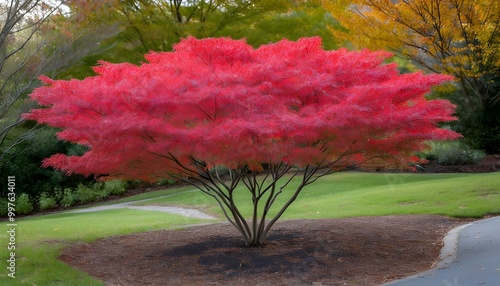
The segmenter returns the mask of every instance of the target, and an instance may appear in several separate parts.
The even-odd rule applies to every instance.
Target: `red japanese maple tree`
[[[454,139],[460,135],[448,130],[439,128],[437,123],[453,120],[454,105],[444,100],[427,100],[424,96],[434,85],[452,79],[447,75],[400,74],[394,64],[382,64],[391,54],[385,51],[323,51],[320,38],[303,38],[296,42],[285,40],[254,49],[243,41],[224,38],[197,39],[190,37],[177,44],[173,52],[149,53],[143,65],[101,63],[95,70],[98,75],[81,80],[54,80],[41,78],[46,85],[35,90],[30,97],[46,108],[32,110],[26,117],[61,129],[58,138],[86,146],[90,149],[82,156],[54,155],[44,161],[44,166],[51,166],[69,173],[92,174],[100,177],[151,180],[168,177],[174,177],[192,184],[216,200],[231,223],[240,231],[247,245],[261,245],[270,229],[305,186],[324,175],[356,166],[385,166],[409,168],[420,160],[413,154],[428,147],[425,141]],[[248,193],[254,205],[251,220],[243,216],[235,202],[235,197]],[[275,209],[271,208],[279,195],[288,196],[285,204]],[[289,189],[293,176],[301,176],[300,184]],[[221,167],[225,167],[225,177],[220,174]],[[246,188],[236,189],[241,182]],[[272,220],[265,220],[270,212]]]

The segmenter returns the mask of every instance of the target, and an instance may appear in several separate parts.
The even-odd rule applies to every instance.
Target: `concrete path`
[[[168,206],[134,206],[134,204],[151,200],[166,197],[170,195],[149,199],[140,200],[131,202],[121,203],[114,204],[101,206],[78,209],[70,212],[77,213],[82,213],[103,211],[107,210],[124,209],[133,209],[147,211],[155,211],[181,215],[186,217],[202,219],[218,219],[210,215],[204,213],[196,209],[191,209],[178,207]],[[186,192],[191,192],[190,190]]]
[[[444,240],[445,244],[441,253],[441,261],[437,264],[435,268],[423,273],[403,279],[384,284],[383,286],[469,286],[481,285],[500,286],[500,217],[493,217],[468,224],[450,231]]]

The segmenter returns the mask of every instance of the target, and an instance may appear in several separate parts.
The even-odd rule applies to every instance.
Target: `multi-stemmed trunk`
[[[228,170],[223,175],[217,168],[209,169],[203,162],[192,159],[193,165],[197,167],[196,170],[185,168],[186,174],[197,175],[182,178],[182,180],[194,186],[215,199],[218,203],[227,219],[241,234],[247,246],[259,246],[263,245],[271,228],[298,196],[305,186],[315,181],[321,176],[333,172],[331,168],[323,166],[295,168],[284,163],[274,164],[268,164],[264,170],[258,171],[251,170],[246,166]],[[235,199],[244,192],[251,197],[252,205],[251,217],[247,218],[240,210]],[[279,196],[284,193],[286,188],[287,201],[272,212],[272,217],[270,217],[271,208]],[[291,187],[292,178],[301,177],[298,186]],[[246,190],[237,187],[242,184],[244,185]]]

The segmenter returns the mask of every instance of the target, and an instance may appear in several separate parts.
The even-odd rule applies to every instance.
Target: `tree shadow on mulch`
[[[403,215],[396,216],[314,220],[293,220],[277,222],[264,247],[247,248],[234,227],[226,223],[195,226],[180,230],[168,230],[105,238],[94,243],[73,245],[64,250],[61,260],[103,281],[108,285],[295,285],[376,285],[427,270],[437,261],[442,244],[442,239],[449,230],[469,221],[431,215]]]

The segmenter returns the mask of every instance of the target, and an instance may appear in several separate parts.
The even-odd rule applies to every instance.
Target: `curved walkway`
[[[218,219],[210,215],[204,213],[196,209],[191,209],[178,207],[168,206],[133,206],[137,203],[152,200],[158,198],[153,198],[151,199],[147,199],[129,202],[113,204],[101,206],[85,208],[71,211],[71,212],[78,213],[96,212],[100,211],[120,209],[132,209],[148,211],[155,211],[181,215],[187,217],[191,218],[206,219]],[[160,198],[167,196],[157,197]]]
[[[444,246],[441,252],[440,261],[436,267],[426,272],[422,273],[403,279],[384,284],[383,286],[461,286],[488,285],[496,286],[500,285],[500,216],[481,220],[457,228],[449,232],[444,241]]]

